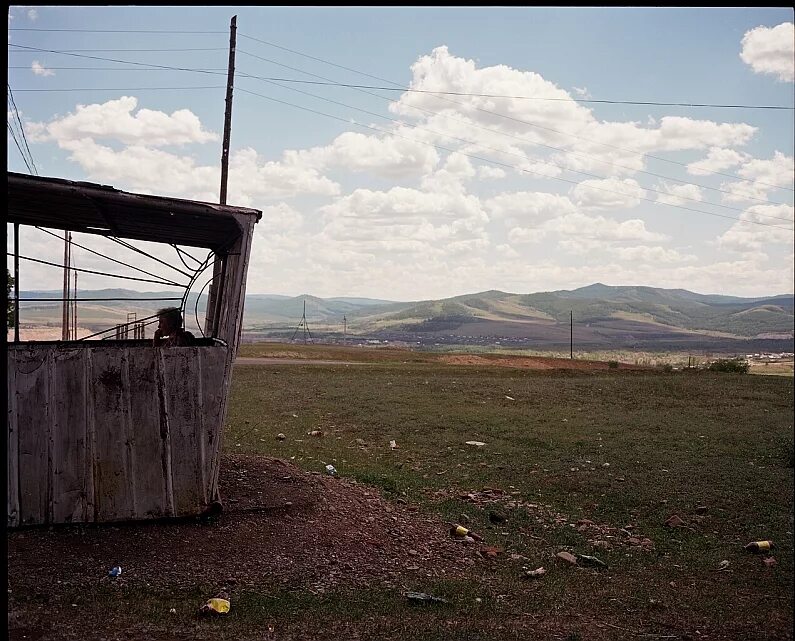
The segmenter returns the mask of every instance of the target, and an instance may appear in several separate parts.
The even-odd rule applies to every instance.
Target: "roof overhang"
[[[260,210],[188,200],[125,192],[109,186],[8,172],[7,221],[13,223],[123,238],[207,248],[221,253],[233,244],[242,234],[244,223],[251,223],[251,217],[261,218]]]

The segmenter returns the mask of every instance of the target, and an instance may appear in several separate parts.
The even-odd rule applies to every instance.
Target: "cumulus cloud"
[[[486,201],[484,205],[493,218],[501,218],[511,221],[541,221],[556,216],[576,213],[576,207],[567,196],[543,192],[506,192]]]
[[[721,248],[742,252],[755,252],[773,245],[779,245],[792,246],[794,241],[792,229],[794,208],[790,205],[783,204],[773,205],[762,205],[749,206],[740,216],[740,221],[733,224],[731,228],[718,237],[718,242]]]
[[[412,136],[402,137],[401,129],[396,129],[397,135],[367,135],[355,132],[346,132],[338,136],[328,145],[288,153],[288,159],[294,155],[300,163],[320,169],[333,167],[337,167],[356,172],[370,171],[378,175],[395,179],[430,172],[439,161],[439,156],[435,149],[419,141],[411,140]]]
[[[31,123],[31,130],[35,140],[40,142],[51,140],[61,143],[86,139],[113,139],[128,145],[164,146],[206,142],[218,140],[218,135],[203,128],[198,117],[187,109],[180,109],[171,114],[142,108],[133,113],[138,105],[137,97],[123,96],[118,99],[99,104],[77,105],[74,112],[46,123]]]
[[[745,33],[742,40],[742,50],[739,57],[752,68],[755,73],[775,75],[778,81],[791,82],[795,79],[795,25],[791,22],[786,22],[772,28],[761,26],[755,28]]]
[[[609,209],[626,209],[631,208],[639,204],[641,199],[645,197],[646,192],[634,179],[625,179],[612,178],[604,180],[586,180],[581,182],[573,188],[572,193],[573,199],[576,204],[584,209],[600,210]]]
[[[737,173],[744,181],[723,183],[722,188],[729,193],[722,197],[726,202],[739,202],[759,200],[767,200],[769,192],[779,188],[792,190],[793,186],[793,174],[795,170],[795,164],[792,157],[776,151],[771,159],[745,158]]]
[[[32,63],[31,68],[34,74],[38,76],[42,76],[46,77],[55,75],[55,72],[53,70],[45,68],[39,61],[35,60]]]
[[[703,194],[701,188],[696,185],[690,184],[671,184],[662,180],[658,190],[665,193],[657,193],[656,202],[663,204],[678,205],[689,204],[695,201],[703,201]]]
[[[706,158],[687,164],[687,172],[693,175],[704,175],[725,170],[738,165],[749,156],[732,149],[717,147],[713,147],[709,149]]]
[[[635,264],[641,263],[660,264],[672,264],[697,261],[697,257],[689,254],[683,254],[676,250],[659,246],[652,246],[638,245],[640,246],[621,247],[617,247],[610,250],[620,260],[631,262]]]

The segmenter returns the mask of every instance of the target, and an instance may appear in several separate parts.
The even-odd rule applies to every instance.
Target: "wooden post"
[[[233,16],[230,23],[230,36],[227,87],[225,104],[224,130],[222,146],[220,196],[219,201],[222,205],[227,203],[229,153],[231,134],[231,121],[233,98],[236,40],[236,20],[237,16]],[[222,277],[222,271],[221,259],[216,255],[214,259],[212,282],[209,289],[205,318],[205,335],[213,336],[217,333],[218,327],[217,323],[220,316],[220,307],[223,294],[223,287],[219,285],[219,281]]]

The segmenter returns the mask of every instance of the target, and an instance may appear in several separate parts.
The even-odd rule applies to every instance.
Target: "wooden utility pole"
[[[14,223],[14,296],[15,300],[14,305],[14,342],[19,342],[19,223]]]
[[[228,165],[231,130],[231,122],[233,95],[236,42],[236,16],[233,16],[230,25],[230,40],[228,70],[227,87],[225,105],[224,133],[223,135],[221,169],[220,204],[227,204]]]
[[[573,310],[571,310],[570,313],[570,359],[573,359]]]
[[[231,122],[233,99],[236,43],[236,20],[237,16],[233,16],[230,23],[230,37],[228,67],[227,87],[225,103],[224,131],[222,147],[220,195],[219,202],[223,205],[227,204],[228,176],[228,168],[231,131]],[[209,288],[205,319],[205,334],[210,337],[215,334],[220,316],[220,308],[222,292],[219,286],[222,272],[222,261],[217,254],[214,260],[212,281]]]
[[[62,340],[66,341],[70,339],[70,269],[71,258],[70,254],[71,246],[71,233],[65,230],[64,235],[65,246],[64,247],[64,279],[63,292],[62,315]]]

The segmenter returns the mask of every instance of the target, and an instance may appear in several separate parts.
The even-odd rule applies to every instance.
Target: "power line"
[[[606,164],[636,172],[654,176],[666,180],[672,180],[686,185],[690,185],[709,190],[732,195],[730,191],[681,179],[623,165],[588,154],[570,151],[562,148],[531,140],[509,133],[475,124],[469,121],[454,117],[444,113],[418,107],[414,105],[405,105],[409,108],[433,115],[439,116],[465,124],[465,125],[514,139],[533,145],[539,146],[560,152],[567,155],[592,159],[602,164]],[[331,80],[322,76],[266,58],[243,51],[240,52],[263,61],[301,73],[326,80]],[[356,91],[391,103],[393,99],[365,90],[356,88]],[[748,195],[747,199],[767,204],[784,204]],[[258,76],[248,76],[268,81],[277,82],[281,80],[276,78],[266,78]],[[343,85],[339,85],[354,88],[352,85]],[[332,81],[328,84],[339,84]]]
[[[583,137],[533,123],[504,114],[479,107],[473,107],[475,110],[540,129],[567,136],[641,156],[686,167],[688,164],[660,157],[635,150],[629,149]],[[391,84],[406,91],[407,88],[393,81],[323,59],[264,40],[240,33],[241,37],[245,38],[338,68],[353,72],[360,75]],[[732,174],[710,170],[704,170],[708,173],[724,176],[746,182],[752,182],[790,191],[795,191],[792,189],[760,181],[746,179]],[[460,106],[466,106],[465,103],[441,96],[432,96],[440,100]]]
[[[450,153],[459,153],[464,156],[477,160],[494,164],[503,167],[520,171],[571,184],[578,185],[578,182],[558,177],[551,176],[531,170],[467,153],[458,151],[438,145],[410,138],[397,133],[361,123],[278,99],[267,96],[241,88],[237,90],[268,100],[334,119],[346,123],[402,138],[420,144],[426,145]],[[754,224],[788,231],[792,231],[791,229],[746,219],[740,219],[712,212],[708,212],[679,205],[670,204],[669,206],[697,213],[724,218],[738,222]],[[626,196],[626,194],[608,189],[596,187],[589,188]],[[655,203],[652,199],[638,196],[637,199]]]
[[[154,49],[150,48],[146,49],[68,49],[59,50],[59,51],[71,53],[80,52],[186,52],[209,51],[226,51],[226,48],[220,47],[215,48],[176,48]],[[10,51],[7,53],[30,53],[32,52],[20,51]]]
[[[439,95],[450,95],[464,97],[477,97],[566,102],[658,106],[707,107],[718,108],[733,108],[787,110],[794,111],[795,107],[762,105],[741,105],[686,103],[676,103],[645,101],[610,100],[542,97],[490,94],[427,90],[415,89],[403,87],[391,87],[333,82],[323,82],[294,79],[279,79],[285,82],[335,86],[341,87],[393,91]],[[241,50],[240,52],[249,55],[253,55]]]
[[[499,149],[447,134],[442,133],[428,128],[409,124],[411,128],[424,131],[473,146],[508,155],[515,156],[527,161],[532,161],[536,160],[571,172],[602,180],[608,179],[607,177],[570,168],[551,161]],[[386,116],[314,94],[292,87],[283,87],[283,88],[341,106],[390,121],[400,125],[407,124]],[[650,187],[643,187],[643,189],[671,198],[675,198],[698,203],[703,201],[690,197],[672,194]],[[717,203],[707,203],[713,206],[742,213],[744,209]],[[634,194],[613,190],[608,190],[614,193],[632,198]],[[789,219],[765,214],[764,217],[788,221]],[[599,189],[587,184],[585,188]],[[270,84],[281,86],[274,82],[266,80]]]
[[[225,31],[202,31],[180,30],[110,30],[88,29],[55,29],[33,28],[8,28],[9,31],[49,32],[64,32],[87,33],[142,33],[165,34],[225,34]]]
[[[35,174],[38,175],[38,171],[28,144],[24,129],[24,126],[19,116],[19,112],[14,100],[13,93],[10,83],[7,83],[8,91],[11,101],[13,107],[13,111],[21,133],[23,142],[28,155],[29,160]]]
[[[27,168],[29,174],[33,174],[33,171],[26,156],[21,147],[14,129],[12,129],[11,124],[7,122],[7,126],[8,130],[11,134],[17,148],[19,152],[22,157],[23,161]]]
[[[61,88],[43,89],[39,88],[33,89],[18,89],[17,92],[22,92],[26,93],[33,92],[64,92],[87,91],[143,91],[166,90],[196,90],[219,89],[225,89],[222,84],[217,86],[201,86],[179,87],[96,87],[74,88]]]
[[[222,71],[216,72],[212,70],[176,67],[131,61],[119,60],[101,57],[69,53],[59,50],[47,50],[10,43],[10,46],[21,47],[25,49],[73,56],[77,57],[109,61],[124,64],[131,64],[149,68],[150,69],[161,69],[194,72],[199,73],[211,73],[217,75],[222,75]],[[629,152],[642,157],[652,158],[683,166],[687,166],[687,164],[627,149],[581,137],[576,135],[535,124],[503,114],[475,107],[476,110],[512,120],[534,127],[550,131],[605,146]],[[315,60],[360,74],[397,85],[397,88],[404,91],[409,89],[401,87],[394,82],[340,65],[271,43],[241,34],[244,37],[281,49]],[[753,180],[717,171],[705,170],[708,173],[725,176],[745,182],[755,183],[789,191],[795,191],[793,189],[757,180]],[[667,177],[642,170],[634,170],[687,184],[694,184],[697,186],[712,189],[726,193],[731,193],[724,190],[709,187],[671,177]],[[305,71],[284,65],[280,63],[245,52],[251,56],[313,76],[320,77]],[[560,148],[540,143],[533,143],[535,144],[560,151],[564,153],[575,155],[591,156],[568,151]],[[463,106],[463,104],[454,100],[437,96],[433,96],[440,100]],[[291,79],[272,79],[276,81],[294,82],[297,80]],[[599,162],[612,164],[626,168],[631,169],[608,161],[598,160]],[[762,202],[769,202],[751,196],[750,199]],[[335,83],[341,86],[348,86],[352,88],[357,88],[353,85],[346,85],[343,83]],[[426,110],[413,106],[411,107],[422,111]],[[252,75],[264,81],[266,79]],[[438,115],[440,112],[430,112]],[[510,137],[518,138],[515,135]],[[378,94],[369,94],[376,96]]]
[[[163,65],[159,65],[152,63],[147,63],[94,56],[66,52],[58,50],[51,50],[13,44],[9,46],[19,47],[28,50],[90,59],[107,61],[146,67],[153,69],[158,69],[184,71],[198,73],[204,73],[214,75],[226,75],[214,71],[203,69],[196,69]]]

